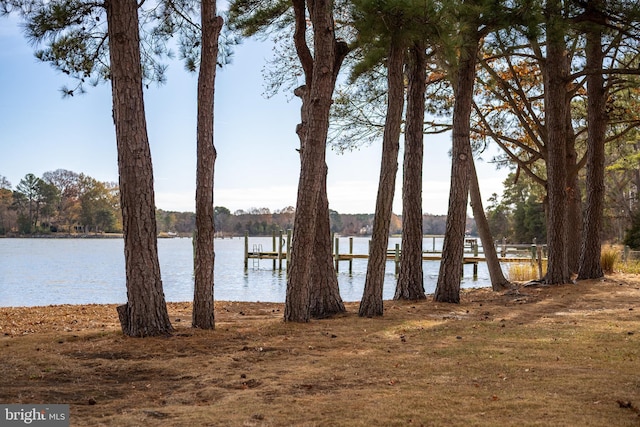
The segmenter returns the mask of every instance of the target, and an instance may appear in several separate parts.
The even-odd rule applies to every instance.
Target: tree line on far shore
[[[71,233],[122,232],[122,218],[119,201],[118,185],[113,182],[102,182],[82,173],[78,173],[63,169],[45,172],[41,178],[29,172],[12,190],[12,185],[4,176],[0,175],[0,235],[24,235],[62,232]]]
[[[122,224],[118,185],[113,182],[101,182],[85,174],[62,169],[45,172],[40,178],[29,172],[14,188],[4,176],[0,175],[0,235],[10,236],[52,234],[122,233]],[[504,239],[512,243],[546,242],[546,232],[544,198],[540,189],[524,176],[516,181],[512,173],[505,181],[503,195],[493,194],[488,200],[486,215],[494,240]],[[265,207],[231,211],[223,206],[215,206],[214,211],[215,234],[221,237],[240,236],[246,233],[253,236],[270,235],[293,228],[295,212],[294,206],[273,210]],[[613,202],[620,191],[611,185],[607,190],[608,198],[611,202],[604,218],[603,240],[611,242],[623,242],[635,248],[640,246],[640,239],[636,237],[640,228],[640,217],[634,219],[633,215],[619,215],[619,205]],[[372,235],[375,214],[370,213],[346,214],[330,209],[330,226],[332,232],[347,236]],[[156,209],[158,232],[191,237],[196,230],[195,213]],[[446,230],[446,215],[436,215],[427,213],[422,215],[422,233],[429,235],[444,235]],[[402,234],[402,215],[392,214],[389,235]],[[466,229],[467,234],[476,235],[477,229],[474,218],[468,217]]]
[[[270,236],[276,233],[293,229],[295,210],[292,206],[283,209],[272,211],[267,208],[253,208],[246,210],[237,210],[233,212],[223,206],[216,206],[214,210],[214,218],[216,235],[220,237],[239,236],[247,234],[254,236]],[[352,214],[340,213],[334,210],[330,210],[330,224],[331,232],[346,236],[370,236],[373,228],[374,214],[370,213]],[[191,235],[195,229],[195,214],[191,212],[178,212],[159,210],[157,212],[158,230],[162,233],[176,233],[180,235]],[[423,226],[424,234],[442,235],[445,233],[446,215],[440,215],[424,214],[423,219]],[[391,221],[390,235],[399,235],[402,231],[402,217],[394,214]],[[468,232],[473,235],[476,231],[474,219],[468,218]]]
[[[53,234],[122,233],[122,221],[118,185],[112,182],[101,182],[85,174],[62,169],[46,172],[40,178],[29,172],[14,188],[4,176],[0,175],[0,235],[11,236]],[[218,236],[240,236],[247,233],[253,236],[270,235],[281,230],[293,229],[295,208],[291,206],[272,211],[267,208],[252,208],[232,212],[226,207],[216,206],[214,210],[215,230]],[[331,209],[330,214],[332,232],[344,235],[371,235],[374,215],[369,213],[355,214],[343,214]],[[195,212],[181,212],[156,209],[156,216],[159,233],[174,233],[184,236],[192,236],[196,228]],[[423,218],[424,234],[445,234],[446,215],[425,214]],[[389,234],[399,234],[402,230],[402,219],[394,213]],[[474,233],[474,222],[470,217],[468,231]]]

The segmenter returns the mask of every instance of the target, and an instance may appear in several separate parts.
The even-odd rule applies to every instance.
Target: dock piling
[[[279,233],[278,255],[278,271],[282,271],[283,250],[284,241],[283,238],[283,230],[280,230]]]
[[[339,237],[334,237],[334,233],[332,235],[334,242],[334,255],[335,269],[337,273],[339,270],[339,261],[340,257],[339,252]]]
[[[395,245],[395,252],[394,256],[395,266],[395,273],[396,277],[399,273],[400,267],[400,245],[401,244],[397,243]]]
[[[473,254],[475,258],[477,258],[479,254],[479,246],[477,241],[476,239],[472,246],[473,248]],[[478,263],[477,261],[473,263],[473,280],[477,280],[478,276]]]
[[[349,274],[352,274],[353,260],[353,237],[349,237],[349,256],[350,254],[349,261]]]
[[[248,269],[249,249],[249,239],[248,232],[245,232],[244,245],[244,269],[246,270]]]
[[[272,232],[272,251],[275,252],[276,252],[276,233],[274,229]],[[275,257],[273,260],[273,270],[277,269],[276,268],[276,264],[277,260]]]

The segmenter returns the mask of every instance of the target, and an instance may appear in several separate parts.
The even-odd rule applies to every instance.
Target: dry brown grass
[[[612,274],[615,270],[615,265],[619,262],[620,258],[621,252],[620,248],[612,245],[607,246],[609,247],[603,247],[601,250],[601,266],[603,270],[606,274]]]
[[[169,308],[176,332],[171,338],[130,339],[120,334],[114,306],[59,306],[40,308],[0,308],[0,403],[70,403],[72,426],[286,426],[518,425],[639,426],[640,395],[640,319],[639,314],[640,278],[613,274],[606,279],[562,286],[514,289],[505,293],[493,293],[487,289],[464,291],[461,304],[386,302],[384,318],[358,318],[356,304],[348,304],[348,315],[302,324],[284,324],[281,304],[218,302],[216,331],[191,330],[189,303],[170,304]]]
[[[527,261],[527,262],[509,263],[507,267],[507,276],[510,281],[515,282],[526,282],[540,279],[538,264]],[[546,272],[547,266],[547,261],[544,259],[542,267],[543,274],[547,273]]]

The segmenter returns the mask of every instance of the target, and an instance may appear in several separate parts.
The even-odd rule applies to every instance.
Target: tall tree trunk
[[[334,264],[329,211],[329,204],[326,185],[328,170],[325,162],[324,172],[321,184],[321,188],[318,200],[315,246],[314,251],[314,258],[311,276],[310,303],[310,316],[317,318],[325,318],[346,311],[341,297]],[[343,41],[334,41],[335,52],[332,86],[332,91],[335,86],[338,74],[342,64],[349,51],[348,45]]]
[[[567,217],[567,240],[565,245],[567,256],[567,261],[569,274],[577,273],[578,269],[582,234],[583,213],[582,212],[582,197],[577,175],[578,169],[575,156],[568,155],[567,160],[567,182],[566,187],[567,197],[566,201]],[[572,140],[570,133],[566,138]],[[569,152],[569,147],[567,144],[567,149]],[[572,151],[575,153],[575,147]]]
[[[287,277],[287,286],[284,317],[285,321],[307,322],[310,318],[310,289],[312,266],[315,259],[314,253],[318,215],[317,210],[322,186],[323,170],[326,166],[325,161],[325,149],[324,140],[320,141],[313,136],[314,131],[322,131],[319,127],[319,116],[314,119],[310,113],[309,117],[307,137],[300,151],[301,155],[301,169],[299,182],[290,261]]]
[[[464,240],[469,189],[469,164],[471,160],[470,137],[470,119],[473,100],[473,94],[476,72],[475,68],[479,46],[479,34],[474,29],[472,34],[466,34],[467,39],[462,48],[457,71],[454,80],[454,90],[455,96],[453,117],[452,156],[451,181],[448,210],[442,256],[434,299],[439,302],[459,303],[461,280],[463,273]]]
[[[548,247],[548,266],[546,278],[546,284],[562,284],[570,281],[566,249],[567,232],[566,185],[566,165],[565,124],[566,110],[567,78],[564,65],[566,58],[561,6],[560,0],[551,0],[547,5],[548,20],[547,25],[547,55],[544,71],[545,93],[544,99],[545,105],[545,123],[548,136],[547,141],[547,190],[549,203],[547,231]]]
[[[565,249],[567,260],[569,274],[577,273],[578,269],[581,239],[582,217],[582,205],[581,192],[578,180],[578,175],[580,167],[578,164],[578,154],[576,148],[576,136],[572,125],[571,108],[571,97],[566,95],[565,100],[566,104],[565,109],[565,134],[564,138],[566,147],[566,192],[567,226]],[[568,58],[564,62],[566,76],[570,74],[570,64]]]
[[[119,183],[123,225],[127,292],[127,304],[117,308],[124,335],[138,337],[163,335],[172,331],[164,296],[157,253],[157,227],[156,223],[152,165],[145,118],[142,83],[142,71],[140,55],[137,4],[136,0],[108,0],[106,4],[108,25],[113,108],[113,113],[118,151]]]
[[[326,187],[327,168],[325,164],[323,183],[318,202],[318,217],[316,227],[316,237],[314,253],[314,258],[311,275],[310,294],[310,315],[315,318],[325,318],[340,313],[345,312],[345,308],[339,292],[339,286],[333,260],[329,210]]]
[[[586,209],[578,274],[578,280],[600,278],[604,275],[601,265],[601,243],[602,221],[604,201],[605,135],[607,122],[605,109],[606,103],[606,91],[602,71],[604,54],[602,48],[602,29],[597,26],[590,26],[587,35],[586,59],[588,103],[587,107],[588,125],[587,154],[587,184]],[[598,13],[602,7],[602,1],[598,0],[587,2]]]
[[[214,307],[214,185],[214,171],[216,156],[214,141],[214,102],[215,84],[218,50],[218,39],[223,23],[222,18],[216,15],[216,0],[201,0],[201,9],[202,41],[201,48],[201,57],[198,81],[197,151],[196,192],[196,220],[194,282],[194,294],[192,318],[192,326],[204,329],[213,329],[215,324]]]
[[[300,150],[301,164],[289,270],[287,277],[287,286],[284,317],[285,321],[307,322],[310,318],[310,285],[318,218],[317,210],[325,176],[326,137],[328,132],[329,114],[337,71],[341,63],[337,61],[335,36],[332,11],[333,3],[326,0],[316,0],[309,9],[314,35],[314,57],[306,45],[305,33],[306,25],[305,2],[301,0],[293,0],[296,23],[294,42],[305,73],[305,80],[308,84],[298,89],[303,100],[302,121],[297,130],[302,142]]]
[[[426,82],[426,68],[425,47],[423,42],[417,42],[410,50],[410,57],[408,71],[407,109],[406,116],[404,161],[403,166],[403,189],[402,248],[400,262],[400,269],[394,299],[416,300],[426,298],[424,289],[422,252],[423,248],[422,211],[422,178],[425,100]]]
[[[469,163],[470,169],[470,197],[471,205],[474,217],[483,248],[493,291],[499,291],[510,288],[510,283],[504,276],[499,260],[487,218],[486,218],[483,206],[481,193],[474,161],[471,159]]]
[[[387,61],[388,87],[388,102],[383,139],[382,156],[379,185],[377,195],[371,244],[363,295],[359,309],[359,315],[364,317],[383,316],[383,289],[390,224],[398,164],[399,142],[404,102],[404,78],[403,74],[404,58],[404,47],[395,40],[392,40]]]

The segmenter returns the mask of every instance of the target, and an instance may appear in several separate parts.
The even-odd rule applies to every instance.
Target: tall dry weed
[[[613,246],[609,246],[602,249],[601,254],[601,266],[603,270],[606,274],[610,274],[614,273],[616,266],[619,262],[620,258],[620,251]]]

